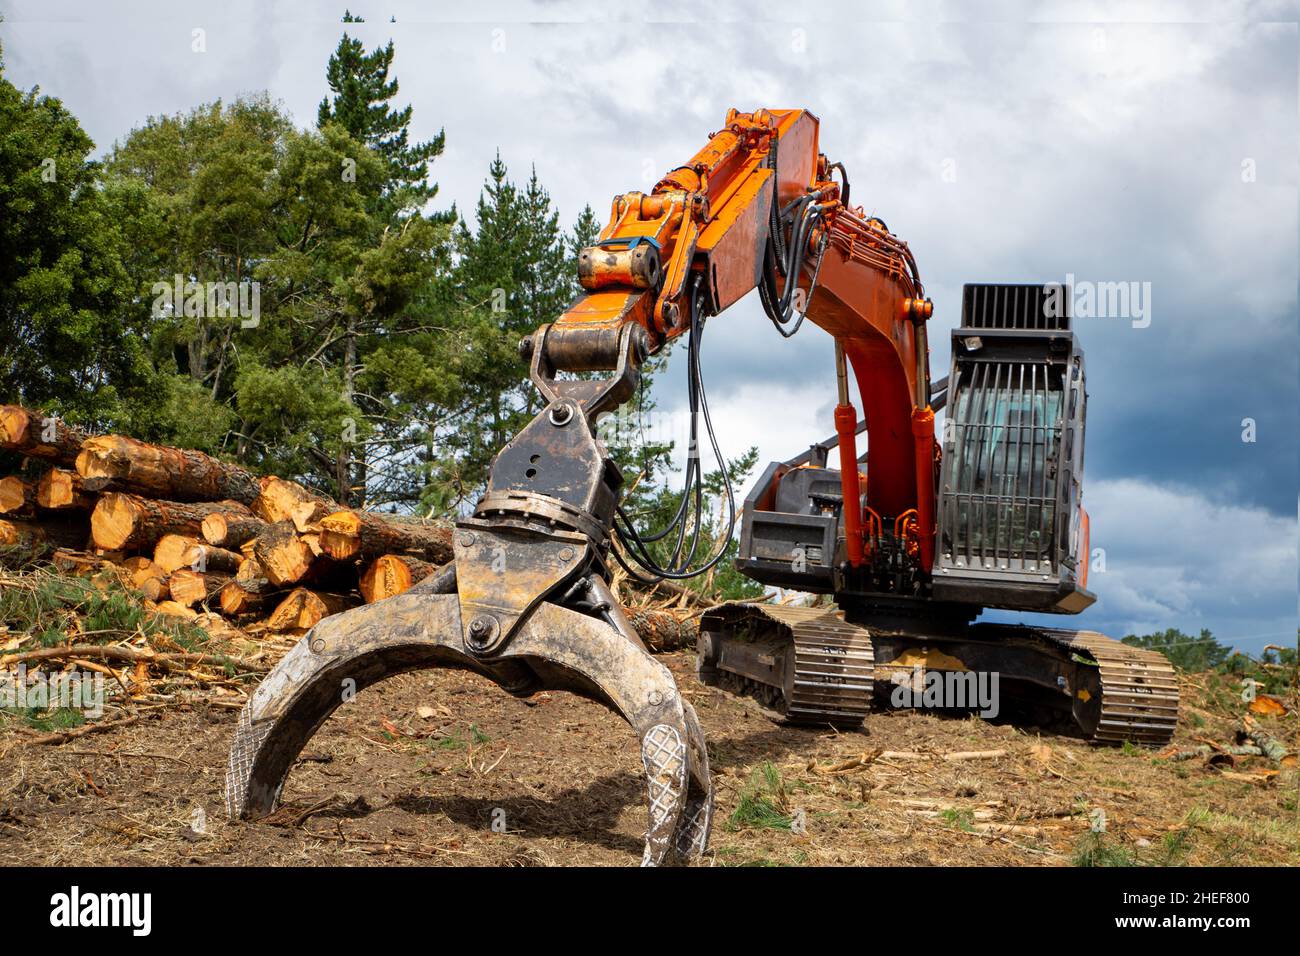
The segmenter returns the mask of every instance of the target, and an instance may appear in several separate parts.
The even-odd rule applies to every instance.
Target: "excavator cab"
[[[936,387],[931,404],[947,408],[937,508],[938,542],[933,569],[917,568],[904,540],[890,533],[891,521],[873,532],[868,551],[874,564],[868,588],[845,578],[840,470],[827,467],[828,452],[838,441],[834,435],[790,461],[771,463],[745,502],[737,568],[760,583],[812,593],[859,591],[908,595],[908,581],[922,582],[915,591],[942,604],[1075,614],[1095,601],[1086,583],[1087,519],[1081,503],[1086,398],[1083,351],[1071,329],[1068,290],[1046,285],[969,284],[964,287],[962,323],[952,334],[952,368],[947,380]]]
[[[943,455],[938,500],[938,543],[931,591],[936,600],[989,607],[1057,613],[1079,613],[1096,599],[1085,589],[1087,556],[1086,517],[1081,505],[1086,398],[1083,350],[1071,329],[1068,288],[1045,285],[965,285],[961,324],[953,333],[948,409],[942,440]]]

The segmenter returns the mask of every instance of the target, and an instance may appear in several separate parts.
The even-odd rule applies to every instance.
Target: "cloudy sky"
[[[371,44],[395,40],[399,100],[414,105],[413,134],[424,139],[445,127],[448,147],[433,169],[443,204],[471,211],[489,160],[497,149],[518,177],[534,165],[568,222],[586,202],[604,216],[613,194],[645,187],[696,151],[732,107],[806,107],[822,118],[822,150],[849,168],[855,198],[911,244],[936,307],[931,333],[935,376],[946,374],[949,330],[958,322],[961,284],[972,281],[1125,281],[1149,289],[1149,324],[1118,316],[1077,321],[1088,359],[1090,402],[1085,498],[1107,569],[1091,578],[1100,601],[1077,621],[1113,634],[1206,627],[1243,650],[1295,639],[1297,621],[1298,361],[1298,29],[1296,4],[884,4],[820,5],[814,18],[792,3],[656,4],[653,25],[633,19],[642,6],[567,2],[448,4],[348,0],[370,22],[349,29]],[[146,118],[265,88],[306,126],[325,92],[323,65],[339,39],[342,2],[220,3],[2,0],[0,32],[9,79],[62,98],[103,151]],[[751,297],[711,323],[703,356],[712,409],[728,455],[757,444],[763,460],[785,458],[834,429],[831,341],[812,326],[789,343],[778,338]],[[673,361],[654,389],[662,410],[683,405],[682,362]],[[1244,419],[1254,420],[1255,442],[1242,441]]]

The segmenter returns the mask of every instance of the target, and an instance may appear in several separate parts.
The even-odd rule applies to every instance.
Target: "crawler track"
[[[703,615],[698,673],[702,682],[753,698],[773,717],[797,723],[849,725],[859,723],[872,707],[876,650],[869,629],[847,623],[838,609],[738,603],[717,606]],[[1173,666],[1159,653],[1130,647],[1096,632],[1003,625],[976,625],[963,636],[943,637],[890,633],[887,644],[896,651],[900,642],[944,648],[961,657],[984,659],[987,670],[1014,671],[1031,658],[1046,663],[1035,672],[1057,673],[1058,706],[1068,711],[1085,737],[1103,743],[1135,742],[1157,747],[1172,739],[1178,716],[1178,686]]]
[[[701,629],[716,636],[707,640],[721,653],[711,659],[703,647],[699,673],[703,682],[721,686],[720,673],[737,679],[726,683],[753,697],[781,718],[798,723],[858,724],[869,711],[874,690],[874,654],[868,631],[847,623],[836,609],[732,603],[707,611]],[[747,658],[738,662],[726,652],[740,649],[741,644],[749,644]]]
[[[1179,692],[1173,665],[1160,653],[1131,647],[1094,631],[1077,631],[1038,629],[1047,639],[1096,661],[1100,677],[1101,693],[1093,739],[1104,742],[1119,743],[1128,740],[1154,746],[1166,744],[1172,739],[1177,721],[1179,702]]]

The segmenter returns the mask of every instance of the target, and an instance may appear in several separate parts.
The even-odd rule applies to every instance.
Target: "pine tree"
[[[345,32],[327,64],[326,79],[334,98],[323,99],[318,108],[318,128],[332,122],[343,127],[353,138],[371,148],[385,159],[389,167],[384,193],[388,211],[394,215],[420,210],[437,195],[437,184],[428,182],[429,164],[444,152],[445,129],[428,142],[411,144],[409,134],[412,106],[394,110],[388,104],[398,93],[398,80],[388,78],[395,51],[391,40],[383,47],[367,53],[362,43]],[[348,20],[346,13],[344,22],[365,22],[358,19]]]
[[[524,334],[544,324],[555,321],[565,310],[573,298],[571,290],[576,280],[576,272],[569,269],[565,240],[559,225],[559,212],[553,208],[550,193],[541,186],[534,166],[521,198],[525,251],[525,267],[523,271],[520,293],[521,323],[526,327]]]
[[[388,102],[398,93],[398,80],[389,76],[394,54],[393,42],[367,53],[361,41],[344,34],[327,65],[326,78],[334,99],[323,100],[318,111],[318,125],[322,130],[332,123],[341,126],[352,138],[370,148],[388,164],[380,194],[369,205],[381,221],[404,231],[410,219],[424,219],[423,210],[437,193],[437,184],[428,182],[429,164],[444,150],[445,136],[443,130],[429,142],[412,144],[408,133],[413,108],[391,109]],[[360,405],[373,419],[382,414],[386,400],[374,397],[360,398],[357,381],[362,372],[359,317],[349,313],[342,343],[343,398],[347,403]],[[353,461],[353,452],[346,445],[339,450],[335,468],[337,485],[365,496],[371,479],[364,454]],[[399,447],[410,438],[401,422],[389,419],[386,431]],[[454,211],[427,217],[427,222],[449,226],[454,220]],[[348,12],[343,22],[363,22]],[[383,452],[390,457],[395,452],[391,445]]]
[[[578,282],[578,256],[582,249],[594,244],[599,237],[602,227],[591,206],[588,204],[584,206],[566,240],[569,285],[572,295],[576,296],[581,291]]]
[[[455,231],[456,266],[444,291],[446,309],[474,347],[463,373],[472,384],[463,414],[442,436],[443,453],[437,466],[441,500],[453,506],[471,501],[485,486],[490,459],[536,412],[540,400],[517,353],[519,339],[559,317],[572,300],[576,284],[571,278],[566,240],[554,204],[534,169],[522,188],[509,178],[507,166],[498,153],[491,163],[476,206],[474,228],[462,220]]]

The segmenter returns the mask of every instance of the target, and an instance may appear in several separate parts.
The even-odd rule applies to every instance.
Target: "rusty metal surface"
[[[603,621],[546,602],[534,610],[501,653],[484,660],[465,646],[457,596],[408,592],[385,601],[326,618],[309,633],[262,682],[242,713],[230,752],[225,791],[227,810],[232,817],[258,817],[275,808],[288,771],[307,740],[344,700],[369,685],[403,671],[427,667],[465,668],[484,675],[515,695],[526,696],[542,690],[568,690],[599,701],[621,715],[638,735],[646,777],[648,818],[643,864],[685,863],[707,847],[713,797],[704,740],[693,710],[681,697],[669,670]]]
[[[558,531],[545,536],[507,527],[495,529],[478,524],[460,523],[453,539],[461,619],[466,645],[477,656],[489,655],[509,641],[521,618],[566,579],[573,577],[587,562],[589,545],[582,534]]]

